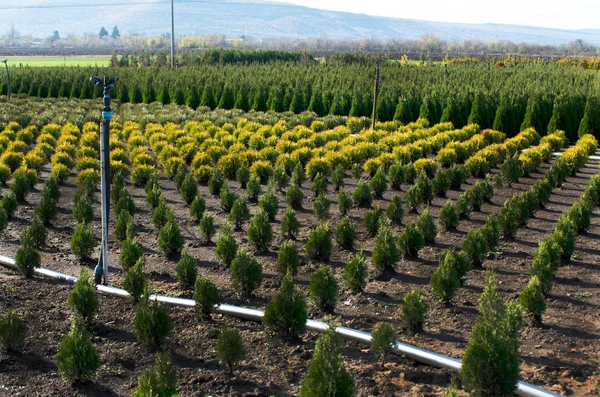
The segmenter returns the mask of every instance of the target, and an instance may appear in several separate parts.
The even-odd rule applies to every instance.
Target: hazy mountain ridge
[[[176,36],[224,34],[230,37],[245,35],[255,39],[266,38],[296,39],[309,38],[318,38],[344,40],[371,39],[383,39],[414,40],[429,34],[437,34],[441,39],[449,41],[480,40],[485,42],[500,41],[524,42],[541,45],[560,45],[579,39],[595,45],[600,45],[600,29],[569,30],[500,24],[463,24],[383,17],[323,10],[284,3],[248,2],[233,1],[218,3],[175,3]],[[149,35],[166,34],[170,32],[170,4],[146,2],[130,6],[112,6],[109,13],[103,8],[58,8],[11,10],[3,10],[3,20],[14,23],[15,29],[21,34],[45,37],[57,30],[63,35],[70,34],[97,33],[102,25],[110,31],[113,25],[118,26],[122,34],[140,33]],[[82,3],[72,2],[28,1],[24,5],[46,4],[57,6]]]

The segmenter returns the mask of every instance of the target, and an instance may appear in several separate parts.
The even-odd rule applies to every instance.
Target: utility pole
[[[171,0],[171,68],[174,68],[175,64],[174,51],[175,44],[174,33],[174,0]]]
[[[110,203],[110,151],[109,138],[110,122],[112,118],[112,111],[110,105],[111,98],[110,92],[118,78],[109,78],[107,75],[102,78],[94,76],[90,78],[90,82],[103,89],[103,103],[102,120],[100,124],[100,145],[101,185],[101,203],[102,239],[99,258],[95,271],[95,283],[99,285],[102,274],[104,278],[104,284],[108,286],[108,234]]]
[[[11,91],[10,84],[10,76],[7,60],[4,60],[2,61],[5,65],[7,76],[7,98],[9,102],[10,100]]]
[[[378,96],[379,78],[380,77],[379,70],[379,62],[377,62],[376,65],[376,73],[374,89],[373,111],[372,116],[372,120],[371,129],[375,129],[375,125],[377,112],[377,104]]]

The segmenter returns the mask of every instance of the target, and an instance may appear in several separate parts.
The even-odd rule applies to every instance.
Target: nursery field
[[[143,371],[168,356],[180,395],[230,395],[235,396],[322,395],[322,383],[332,382],[339,395],[397,396],[511,395],[517,378],[564,396],[596,396],[600,327],[600,243],[600,163],[587,157],[596,153],[599,144],[590,133],[570,142],[560,129],[541,136],[532,127],[511,135],[469,124],[457,129],[449,122],[432,125],[424,119],[403,125],[398,121],[378,122],[373,131],[365,118],[198,109],[160,104],[116,105],[111,131],[111,213],[109,237],[110,285],[126,289],[140,301],[99,295],[97,313],[72,297],[78,288],[31,274],[37,266],[76,276],[93,273],[101,234],[99,160],[96,100],[17,100],[0,112],[0,255],[17,258],[18,272],[0,267],[0,394],[49,395],[144,395],[141,385],[160,381]],[[391,354],[376,355],[369,346],[303,330],[306,317],[368,332],[464,360],[461,375]],[[62,346],[67,337],[81,338],[96,351],[97,361],[88,372],[66,373]],[[262,324],[213,313],[218,302],[268,311]],[[224,330],[241,337],[246,354],[232,359],[233,375],[223,363]],[[196,300],[197,310],[154,305],[142,296],[148,292]],[[8,313],[14,312],[26,327],[24,345],[6,343]],[[327,357],[346,369],[326,380],[317,378]],[[144,313],[153,325],[142,328]]]

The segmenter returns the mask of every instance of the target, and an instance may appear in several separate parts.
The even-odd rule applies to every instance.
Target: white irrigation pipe
[[[453,358],[398,341],[396,341],[394,352],[412,360],[437,367],[460,371],[462,365],[461,360]],[[229,315],[248,320],[257,321],[262,321],[264,311],[224,304],[220,304],[215,311],[219,313]],[[525,382],[519,381],[515,393],[521,396],[534,397],[561,397],[560,395]],[[371,333],[345,327],[336,327],[336,332],[346,339],[371,345]],[[185,299],[153,294],[150,298],[169,305],[188,307],[195,307],[195,300]],[[64,274],[43,268],[35,268],[35,274],[72,284],[78,281],[76,277]],[[128,292],[122,289],[98,284],[97,290],[104,294],[126,298],[130,296]],[[308,319],[306,325],[308,330],[319,332],[324,332],[328,327],[328,323]],[[14,259],[0,255],[0,265],[17,270]]]

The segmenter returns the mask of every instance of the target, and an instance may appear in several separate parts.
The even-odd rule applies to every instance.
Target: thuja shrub
[[[244,359],[246,355],[243,339],[239,331],[233,328],[228,328],[221,331],[217,339],[217,357],[222,365],[225,364],[229,367],[229,374],[233,375],[233,366]]]
[[[467,181],[467,174],[465,169],[463,165],[454,165],[448,169],[447,174],[450,180],[450,184],[451,188],[458,189]]]
[[[387,189],[388,185],[386,176],[382,166],[380,167],[372,178],[369,184],[374,197],[382,200],[384,194]]]
[[[384,215],[384,211],[378,206],[375,207],[368,211],[364,216],[363,222],[369,236],[374,237],[377,233],[379,229],[381,219]]]
[[[217,240],[215,251],[216,256],[219,260],[224,266],[229,267],[231,263],[235,257],[237,253],[238,247],[237,241],[233,235],[231,227],[227,222],[220,227],[219,236]]]
[[[352,257],[345,267],[342,276],[345,287],[352,292],[360,292],[366,287],[367,283],[368,270],[365,256],[361,251]]]
[[[126,272],[134,266],[141,257],[143,257],[143,250],[141,246],[135,237],[128,238],[127,238],[122,242],[120,258],[120,265],[122,269]]]
[[[432,185],[433,193],[437,196],[441,197],[445,197],[447,192],[451,186],[451,182],[448,176],[448,172],[442,168],[438,168],[432,181]]]
[[[335,240],[340,247],[350,250],[354,248],[354,244],[357,238],[357,234],[355,229],[350,218],[346,216],[336,225],[334,236]]]
[[[352,195],[352,198],[355,205],[360,206],[370,206],[373,200],[370,188],[365,181],[361,180],[358,183]]]
[[[334,276],[333,271],[330,266],[322,265],[316,270],[311,279],[309,289],[310,287],[310,298],[314,305],[324,312],[333,312],[337,304],[338,286]]]
[[[353,202],[352,198],[348,193],[341,191],[340,191],[337,196],[338,204],[338,209],[340,213],[344,216],[346,216],[350,210],[352,206]]]
[[[209,318],[211,313],[215,310],[215,307],[221,303],[221,296],[217,287],[211,279],[207,277],[200,277],[196,279],[194,292],[195,308],[197,315],[202,318]]]
[[[234,223],[235,227],[239,230],[245,222],[249,220],[251,216],[250,211],[244,198],[239,198],[235,200],[233,205],[229,216],[229,220]]]
[[[148,282],[144,272],[145,262],[144,258],[142,256],[132,268],[128,271],[126,275],[123,283],[123,287],[131,296],[134,302],[138,303],[144,292],[147,287]]]
[[[172,397],[177,395],[178,381],[177,374],[170,361],[166,353],[158,353],[153,367],[148,367],[143,371],[138,380],[138,385],[132,397],[148,397],[153,396]]]
[[[85,222],[90,223],[94,220],[94,213],[92,203],[89,199],[83,197],[74,202],[73,211],[73,216],[75,220],[79,223]],[[120,213],[116,213],[119,214],[120,217]]]
[[[26,197],[29,193],[31,188],[29,181],[25,172],[21,170],[17,170],[13,175],[13,181],[9,190],[12,191],[18,201],[24,201]]]
[[[456,212],[459,218],[464,219],[469,218],[472,208],[471,195],[467,191],[460,195],[459,196],[456,202],[455,207]]]
[[[313,180],[313,183],[311,189],[315,196],[321,195],[322,194],[326,194],[327,192],[328,183],[326,177],[320,173],[319,172]]]
[[[34,244],[31,239],[23,239],[21,247],[17,251],[15,257],[15,263],[18,269],[20,274],[27,278],[31,278],[33,276],[35,268],[40,266],[41,261],[41,257]]]
[[[309,259],[316,260],[321,260],[328,261],[332,252],[332,247],[331,234],[327,224],[320,224],[318,227],[311,231],[306,244],[306,253]]]
[[[292,275],[288,274],[284,278],[280,288],[267,305],[263,319],[263,323],[267,332],[275,334],[295,340],[298,340],[300,335],[305,332],[306,326],[306,321],[308,317],[306,300],[303,293],[296,289]]]
[[[236,174],[236,181],[239,183],[241,188],[244,189],[247,187],[247,184],[250,179],[250,172],[248,168],[244,166],[241,166],[237,169]]]
[[[498,219],[501,232],[503,237],[514,237],[519,227],[518,222],[518,218],[516,206],[514,200],[507,200],[504,205],[501,209],[498,214]]]
[[[509,157],[500,167],[500,173],[502,177],[504,183],[511,187],[513,183],[516,183],[522,175],[522,169],[521,162],[518,157],[516,153],[513,157]]]
[[[552,263],[544,260],[548,258],[541,255],[536,255],[533,260],[530,268],[530,272],[532,276],[536,276],[542,290],[544,294],[549,294],[552,289],[554,277],[554,273]]]
[[[388,176],[389,182],[392,188],[399,190],[405,178],[404,173],[404,169],[401,164],[395,163],[390,166],[388,172]]]
[[[158,245],[162,253],[166,256],[174,255],[175,254],[179,254],[183,248],[184,244],[184,239],[181,233],[178,225],[174,222],[168,221],[160,230],[158,241]]]
[[[483,237],[486,243],[487,249],[488,252],[495,251],[499,243],[500,235],[500,225],[498,217],[496,214],[490,214],[487,219],[485,224],[480,230]]]
[[[0,316],[0,350],[18,352],[22,351],[25,343],[25,338],[27,330],[23,321],[19,315],[14,311],[8,311]]]
[[[289,185],[290,179],[290,178],[283,167],[279,166],[274,169],[271,179],[273,183],[279,190],[283,190],[284,189]]]
[[[8,225],[8,216],[0,204],[0,231],[5,230]]]
[[[248,296],[261,286],[263,276],[262,271],[262,266],[254,257],[244,250],[239,250],[230,267],[230,279],[232,287],[236,292],[242,295]]]
[[[433,201],[433,188],[430,180],[424,172],[421,172],[418,177],[417,181],[415,185],[418,189],[419,197],[422,203],[428,205]]]
[[[59,347],[57,357],[56,357],[58,369],[62,377],[65,381],[72,382],[89,379],[94,376],[100,365],[99,358],[87,332],[84,326],[77,321],[75,321],[70,332],[62,341]]]
[[[407,206],[411,211],[416,212],[418,208],[422,201],[420,191],[418,186],[416,185],[412,185],[407,191],[405,195],[405,201]]]
[[[363,172],[361,165],[357,163],[353,163],[351,167],[351,175],[353,179],[357,180],[361,179],[362,175],[362,170]]]
[[[188,205],[192,203],[198,193],[198,187],[193,177],[192,173],[187,173],[182,183],[181,182],[180,193],[182,198]]]
[[[280,228],[282,235],[288,238],[295,238],[299,231],[300,224],[296,216],[296,212],[292,209],[287,209],[283,216],[281,220]]]
[[[430,280],[433,295],[438,299],[447,304],[451,303],[453,301],[456,291],[460,286],[460,279],[457,270],[452,261],[452,255],[445,255],[440,259],[439,264],[432,276]]]
[[[89,260],[97,245],[97,241],[94,237],[90,223],[79,223],[75,228],[73,235],[70,241],[70,248],[72,253],[81,261],[85,261]]]
[[[535,326],[539,326],[542,322],[542,316],[546,309],[546,303],[540,282],[537,276],[533,275],[528,284],[522,292],[520,296],[520,303],[532,320]]]
[[[393,350],[396,344],[397,335],[392,325],[386,322],[378,322],[375,326],[372,335],[372,342],[370,350],[381,364],[385,362],[387,357]]]
[[[45,192],[43,191],[40,201],[34,211],[35,215],[39,216],[43,223],[47,225],[52,221],[56,219],[58,211],[57,210],[57,203],[55,199],[51,195],[50,191],[46,190]]]
[[[264,211],[261,211],[255,215],[251,222],[247,233],[248,239],[257,252],[266,252],[269,248],[273,237],[272,228],[269,222],[268,214]]]
[[[259,195],[262,193],[262,189],[261,185],[260,180],[257,176],[252,176],[247,183],[246,188],[246,192],[248,199],[254,202],[257,202]]]
[[[286,191],[286,199],[285,197],[286,202],[290,207],[294,209],[298,209],[302,208],[302,203],[304,198],[304,194],[299,186],[293,183]]]
[[[553,238],[556,243],[561,249],[561,258],[569,261],[574,252],[575,247],[576,231],[576,227],[571,219],[567,216],[562,215],[558,221],[554,231]]]
[[[386,209],[385,214],[392,224],[399,225],[401,224],[403,219],[404,213],[402,205],[402,201],[398,195],[394,195],[391,199],[390,203]]]
[[[335,331],[335,327],[331,326],[321,335],[317,341],[314,353],[302,383],[299,395],[303,397],[313,397],[331,394],[340,397],[351,397],[354,393],[354,380],[344,365],[344,361],[341,353],[344,343],[341,338]]]
[[[68,305],[75,315],[81,318],[84,324],[88,324],[92,322],[94,315],[97,313],[99,306],[98,298],[96,292],[96,288],[92,279],[88,271],[84,268],[82,268],[78,279],[74,284],[73,288],[69,294],[68,301]]]
[[[115,206],[114,211],[117,215],[121,212],[126,211],[133,215],[135,214],[136,208],[133,198],[127,193],[124,193],[118,200]]]
[[[512,303],[505,304],[495,286],[493,273],[489,272],[486,277],[486,283],[480,301],[479,308],[480,314],[474,326],[463,360],[461,375],[464,389],[476,396],[507,396],[512,394],[516,387],[519,377],[518,332],[522,322],[520,305]]]
[[[22,244],[25,245],[26,243],[36,249],[40,249],[46,245],[47,234],[47,230],[39,216],[34,215],[30,225],[24,228],[21,236]]]
[[[273,222],[275,221],[278,209],[278,201],[277,197],[270,188],[261,198],[259,202],[259,206],[262,210],[268,217],[268,222]]]
[[[7,217],[10,218],[13,216],[18,206],[18,202],[15,193],[11,191],[9,191],[3,198],[0,204],[6,213]]]
[[[583,231],[588,229],[591,223],[591,218],[593,206],[584,200],[579,199],[581,200],[576,201],[568,212],[568,216],[575,226],[578,231]]]
[[[303,167],[302,164],[298,163],[294,168],[292,172],[292,184],[295,184],[301,187],[303,182],[306,180],[306,175]]]
[[[400,235],[398,239],[398,245],[401,253],[406,256],[410,257],[414,257],[418,256],[418,252],[423,248],[425,243],[423,235],[421,234],[413,223],[406,224],[404,231]]]
[[[440,210],[438,217],[438,222],[441,227],[445,230],[450,230],[455,228],[458,226],[459,222],[458,216],[456,212],[455,206],[451,200],[447,200],[447,201],[444,205]]]
[[[326,221],[329,217],[330,207],[331,203],[327,196],[322,194],[317,196],[313,203],[313,210],[315,215],[318,220],[322,221]]]
[[[278,256],[276,264],[276,269],[280,275],[284,276],[287,274],[296,275],[298,268],[300,265],[300,260],[298,251],[294,244],[290,241],[285,241],[281,246]]]
[[[237,197],[233,192],[231,192],[229,183],[227,181],[223,186],[220,193],[220,199],[219,203],[222,210],[228,213],[230,212],[232,208]]]
[[[189,207],[190,214],[194,220],[198,222],[201,220],[204,214],[206,209],[206,205],[205,200],[201,195],[197,195],[192,202]]]
[[[418,218],[416,223],[416,227],[419,232],[423,237],[425,242],[432,243],[434,242],[437,235],[437,228],[432,214],[429,208],[426,208],[423,212]]]
[[[134,328],[136,336],[139,342],[148,346],[159,347],[164,344],[172,328],[172,322],[166,309],[156,300],[150,300],[150,291],[146,290],[143,295],[143,297],[137,306],[134,322]]]
[[[205,245],[211,243],[212,238],[216,232],[216,229],[214,223],[214,219],[212,215],[205,213],[201,219],[199,224],[199,228],[200,234]]]
[[[383,222],[375,238],[372,259],[372,263],[375,269],[380,273],[388,271],[394,271],[400,258],[400,251],[397,245],[390,226],[386,223]]]
[[[222,175],[219,171],[215,170],[213,170],[213,171],[208,182],[208,186],[209,190],[210,193],[215,196],[219,195],[225,181]]]
[[[126,211],[121,211],[117,216],[117,220],[115,226],[115,236],[117,240],[122,241],[127,238],[127,230],[129,229],[135,233],[135,226],[133,217],[130,213]]]
[[[414,332],[422,329],[422,326],[427,316],[428,306],[424,298],[422,291],[418,289],[414,289],[405,295],[402,306],[402,312],[403,318],[409,330]]]
[[[165,199],[161,198],[158,205],[154,210],[152,216],[152,222],[156,230],[160,230],[170,221],[174,221],[174,213],[172,209],[168,205]]]
[[[549,264],[552,269],[553,273],[557,271],[559,267],[560,263],[561,248],[551,235],[546,237],[539,241],[538,248],[534,254],[534,260],[539,258],[541,262]]]
[[[150,207],[153,212],[156,208],[157,208],[161,201],[165,201],[164,200],[163,194],[161,189],[158,185],[154,185],[147,191],[146,201]]]
[[[331,177],[334,190],[338,191],[345,185],[344,180],[345,172],[344,167],[340,164],[338,164],[338,165],[334,170]]]
[[[488,251],[486,241],[480,230],[472,230],[468,232],[468,233],[463,243],[462,249],[468,257],[470,262],[473,267],[481,267],[483,261]]]
[[[196,261],[193,257],[189,252],[187,246],[183,251],[180,259],[176,267],[176,271],[177,279],[181,286],[185,289],[191,289],[196,279],[197,275],[197,265]]]

